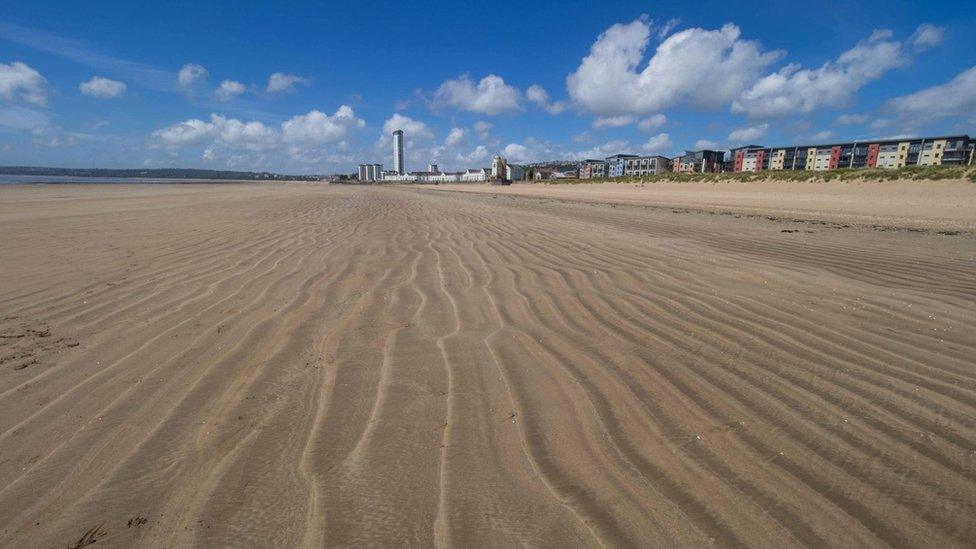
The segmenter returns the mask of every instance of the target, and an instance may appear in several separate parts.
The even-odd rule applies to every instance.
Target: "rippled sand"
[[[541,192],[537,198],[424,189],[295,185],[189,186],[21,186],[0,188],[0,546],[118,546],[525,545],[538,546],[968,546],[976,534],[976,242],[963,221],[914,207],[909,198],[867,222],[838,203],[794,208],[765,204],[645,202],[615,205],[568,201]]]

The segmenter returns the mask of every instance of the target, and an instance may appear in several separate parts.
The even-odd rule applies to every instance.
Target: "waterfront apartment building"
[[[393,132],[393,170],[399,175],[405,175],[404,164],[403,130],[397,130]]]
[[[722,171],[722,163],[724,159],[724,152],[711,150],[697,150],[695,151],[686,151],[684,155],[679,156],[672,159],[672,171],[679,173],[717,173]]]
[[[584,161],[580,164],[579,171],[579,179],[588,179],[603,178],[607,177],[607,162],[600,160],[593,160],[589,159]]]
[[[522,181],[525,177],[525,170],[523,166],[512,164],[507,164],[506,169],[506,179],[513,181]]]
[[[625,175],[625,171],[626,163],[628,159],[638,158],[637,155],[627,154],[616,154],[605,159],[607,172],[607,177],[620,177]]]
[[[955,135],[918,138],[903,138],[884,140],[873,140],[815,145],[796,145],[784,147],[765,147],[757,145],[748,145],[732,149],[733,171],[792,170],[823,171],[844,168],[898,168],[909,166],[972,164],[976,142],[967,135]]]
[[[378,164],[360,164],[358,167],[358,174],[360,182],[373,182],[383,180],[383,174],[382,165]]]
[[[624,159],[624,170],[623,175],[628,176],[640,176],[653,175],[666,172],[671,171],[671,160],[663,156],[638,156]]]

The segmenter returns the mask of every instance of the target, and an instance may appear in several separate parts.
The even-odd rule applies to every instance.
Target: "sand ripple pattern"
[[[566,546],[965,547],[976,539],[976,246],[969,237],[832,228],[785,232],[783,222],[519,198],[404,189],[297,186],[5,188],[0,214],[0,547],[84,546]]]

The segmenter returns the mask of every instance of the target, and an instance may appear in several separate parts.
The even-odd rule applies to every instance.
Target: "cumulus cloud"
[[[0,63],[0,97],[10,101],[21,100],[31,104],[43,107],[47,105],[46,80],[38,71],[21,62],[13,62],[9,64]]]
[[[708,108],[717,108],[735,99],[747,85],[754,81],[765,67],[780,57],[780,52],[762,52],[758,42],[741,39],[740,28],[730,23],[717,30],[694,28],[675,33],[663,40],[642,70],[638,72],[651,36],[651,22],[642,18],[627,24],[616,24],[601,34],[575,72],[566,77],[570,97],[584,109],[600,116],[614,116],[657,112],[686,100],[697,106]]]
[[[694,146],[695,150],[715,150],[719,148],[720,144],[718,142],[702,139],[695,142]]]
[[[835,120],[835,125],[857,125],[862,124],[868,121],[869,117],[867,114],[840,114]]]
[[[663,114],[659,113],[642,119],[638,124],[638,128],[644,131],[650,131],[658,128],[664,125],[667,121],[667,117]]]
[[[641,151],[647,154],[665,154],[671,152],[673,145],[668,133],[661,133],[649,138],[647,142],[641,145]]]
[[[352,129],[364,127],[365,123],[362,119],[357,118],[352,108],[346,105],[341,105],[332,116],[330,116],[317,110],[312,111],[305,115],[295,116],[282,124],[283,139],[287,142],[326,143],[332,143],[337,142],[345,138]]]
[[[231,119],[215,114],[210,117],[212,125],[219,141],[227,144],[241,146],[253,150],[267,148],[273,145],[277,137],[277,131],[257,121],[244,122],[237,119]]]
[[[491,123],[484,121],[477,121],[474,125],[474,129],[476,133],[479,137],[483,139],[487,139],[489,134],[492,127]]]
[[[126,91],[127,87],[125,83],[98,76],[80,84],[79,89],[82,94],[97,98],[114,98],[120,96]]]
[[[505,156],[508,161],[515,163],[525,162],[525,161],[529,160],[529,150],[526,146],[516,143],[511,143],[506,145],[502,152],[503,156]]]
[[[396,113],[384,122],[383,129],[383,138],[388,138],[395,130],[403,130],[406,138],[411,139],[419,138],[432,139],[434,134],[425,123],[406,116]]]
[[[680,18],[671,18],[663,25],[657,30],[656,34],[659,40],[664,40],[677,26],[680,22]]]
[[[874,130],[879,130],[889,128],[894,123],[891,119],[883,118],[877,118],[872,120],[868,127]]]
[[[614,140],[596,146],[588,150],[580,151],[571,154],[571,157],[578,159],[600,159],[615,154],[627,152],[630,146],[629,141],[619,140]]]
[[[942,43],[944,39],[946,28],[926,23],[920,25],[909,39],[909,41],[916,51],[922,51],[938,45]]]
[[[612,127],[614,128],[627,126],[633,124],[635,120],[633,116],[621,115],[622,116],[604,117],[599,117],[594,120],[592,124],[593,128],[601,128]]]
[[[748,142],[755,141],[760,139],[765,136],[769,128],[769,124],[764,123],[758,125],[740,128],[734,130],[729,134],[727,138],[729,142],[737,145],[744,144],[753,144]]]
[[[530,102],[534,103],[549,113],[554,115],[562,112],[568,107],[565,101],[550,102],[548,92],[539,85],[533,84],[526,91],[526,97]]]
[[[458,162],[466,165],[479,164],[486,161],[489,157],[488,148],[484,145],[478,145],[474,149],[467,153],[459,153],[456,158]]]
[[[309,85],[311,81],[307,78],[295,75],[277,72],[270,75],[266,88],[269,93],[286,92],[293,92],[296,85]]]
[[[160,145],[170,148],[177,148],[210,140],[221,146],[254,151],[272,148],[281,142],[300,146],[338,143],[342,141],[352,129],[362,127],[365,122],[357,118],[350,107],[343,105],[331,117],[315,109],[304,115],[296,116],[281,124],[280,130],[266,125],[258,121],[243,121],[217,114],[212,114],[209,122],[198,119],[192,119],[163,128],[152,133],[152,138]],[[210,154],[214,156],[216,149],[211,149]]]
[[[959,74],[947,83],[927,88],[911,94],[891,99],[885,106],[885,110],[907,120],[926,120],[956,116],[972,115],[976,110],[976,65]]]
[[[430,147],[429,149],[415,146],[410,147],[411,152],[417,153],[416,158],[417,162],[428,158],[431,162],[440,162],[446,157],[457,154],[462,145],[466,144],[467,138],[467,130],[456,127],[451,129],[441,145]]]
[[[247,91],[245,85],[239,82],[231,80],[223,80],[215,93],[216,98],[220,101],[229,101]]]
[[[829,61],[816,69],[801,69],[797,64],[790,64],[776,72],[760,79],[733,102],[732,113],[744,113],[753,118],[774,118],[796,113],[808,113],[819,107],[841,107],[850,102],[858,90],[868,83],[879,78],[889,70],[904,65],[908,61],[900,42],[891,40],[892,34],[886,30],[877,30],[869,37],[843,53],[834,61]]]
[[[202,65],[191,63],[186,63],[180,70],[178,74],[178,80],[181,87],[188,88],[192,86],[196,83],[205,79],[209,72]]]
[[[823,130],[812,135],[811,138],[814,142],[824,142],[830,140],[834,135],[832,131],[827,130]]]
[[[48,125],[50,121],[50,115],[46,112],[35,109],[14,104],[0,109],[0,126],[20,130],[30,130],[34,128]]]
[[[482,113],[491,116],[505,112],[518,109],[519,92],[516,88],[507,84],[500,76],[490,75],[482,78],[476,86],[466,74],[456,79],[446,81],[435,91],[435,102],[451,106],[460,110]]]
[[[465,131],[461,128],[452,128],[447,136],[444,141],[444,147],[449,148],[455,147],[463,141],[465,136]]]
[[[215,130],[213,124],[197,119],[190,119],[153,132],[152,137],[164,146],[173,147],[178,147],[198,143],[214,135]]]

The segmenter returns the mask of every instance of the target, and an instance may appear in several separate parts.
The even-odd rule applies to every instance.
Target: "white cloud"
[[[717,30],[695,28],[683,30],[668,37],[659,45],[643,70],[637,71],[643,59],[651,35],[651,24],[642,18],[627,24],[616,24],[601,34],[575,72],[567,76],[567,85],[571,98],[586,110],[601,116],[654,113],[686,100],[697,106],[708,108],[716,108],[738,97],[742,90],[756,78],[764,68],[780,56],[779,52],[762,52],[758,42],[740,39],[740,29],[730,23]]]
[[[197,143],[215,135],[215,129],[212,124],[198,119],[191,119],[153,132],[152,137],[165,146],[172,147],[178,147]]]
[[[673,148],[673,144],[668,133],[661,133],[651,137],[646,143],[644,143],[641,147],[642,152],[649,154],[663,154],[670,153]]]
[[[127,87],[125,83],[97,76],[79,85],[79,89],[82,94],[97,98],[114,98],[120,96],[126,91]]]
[[[549,95],[547,91],[539,85],[533,84],[526,91],[526,97],[529,101],[534,103],[549,113],[554,115],[563,112],[567,107],[566,101],[559,101],[550,103],[549,99]]]
[[[46,80],[38,71],[21,62],[13,62],[9,64],[0,63],[0,97],[10,101],[21,100],[39,106],[47,106]]]
[[[869,127],[874,130],[879,130],[887,128],[892,126],[893,122],[891,119],[883,118],[878,118],[870,122]]]
[[[310,85],[310,80],[304,77],[282,73],[273,73],[269,78],[266,89],[269,93],[284,92],[293,92],[297,84],[306,85]]]
[[[601,117],[595,119],[592,124],[592,128],[623,127],[633,124],[635,120],[633,116],[621,115],[623,116]]]
[[[506,145],[502,152],[503,156],[505,156],[508,161],[515,163],[523,162],[529,159],[529,149],[523,145],[516,143],[511,143]]]
[[[825,142],[831,139],[834,135],[832,131],[827,130],[823,130],[812,135],[811,140],[815,142]]]
[[[850,102],[858,90],[869,82],[878,79],[889,70],[903,65],[908,61],[900,42],[891,40],[891,31],[877,30],[867,39],[860,42],[853,48],[844,52],[834,61],[828,61],[817,69],[801,69],[797,64],[790,64],[775,73],[763,77],[733,102],[732,113],[744,113],[753,118],[765,118],[780,117],[796,113],[807,113],[824,106],[841,107]]]
[[[362,119],[357,118],[352,108],[346,105],[341,105],[331,117],[317,110],[310,111],[308,114],[294,117],[282,124],[283,139],[287,142],[322,143],[333,143],[344,139],[352,129],[364,127],[365,123]]]
[[[186,88],[190,87],[197,82],[205,79],[209,72],[202,65],[191,63],[186,63],[180,70],[178,74],[178,79],[180,86]]]
[[[656,114],[642,119],[638,124],[639,129],[646,131],[650,131],[658,128],[664,125],[667,121],[667,117],[663,114]]]
[[[268,148],[274,145],[278,137],[277,131],[257,121],[244,122],[237,119],[229,119],[221,115],[213,114],[211,120],[214,130],[219,141],[230,145],[239,146],[252,150]]]
[[[622,140],[615,140],[599,145],[588,150],[580,151],[571,154],[572,157],[578,159],[600,159],[615,154],[628,152],[630,146],[629,142]]]
[[[748,142],[755,141],[760,139],[765,136],[769,128],[769,124],[764,123],[755,126],[739,128],[732,131],[727,138],[729,142],[737,145],[742,144],[753,144]]]
[[[485,145],[479,145],[474,149],[466,154],[459,153],[456,160],[460,163],[467,165],[479,164],[487,160],[489,156],[488,150]]]
[[[577,134],[572,137],[572,141],[578,143],[583,143],[592,142],[594,139],[593,135],[588,131],[584,131],[578,134]]]
[[[50,115],[45,112],[31,108],[18,105],[11,105],[0,109],[0,126],[10,128],[21,130],[30,130],[37,127],[47,126],[50,121]]]
[[[217,150],[215,145],[211,145],[205,149],[202,155],[202,160],[209,162],[215,161],[217,157]]]
[[[836,118],[835,123],[837,125],[857,125],[865,123],[869,120],[869,116],[866,114],[841,114]]]
[[[257,121],[243,121],[217,114],[212,114],[209,122],[197,119],[192,119],[152,132],[152,138],[163,147],[176,148],[213,140],[208,154],[212,160],[221,148],[256,151],[277,147],[282,142],[292,144],[300,149],[308,145],[340,143],[353,128],[363,127],[364,122],[356,117],[351,108],[343,104],[332,117],[316,110],[311,111],[305,115],[296,116],[281,124],[280,131]]]
[[[532,83],[526,91],[526,97],[529,101],[537,104],[543,107],[548,103],[549,97],[548,93],[545,89],[538,85]]]
[[[671,32],[680,22],[680,18],[672,18],[659,28],[656,34],[659,40],[664,40]]]
[[[448,135],[444,141],[444,147],[449,148],[455,147],[463,141],[465,136],[465,131],[461,128],[452,128]]]
[[[702,139],[695,142],[694,147],[695,150],[714,150],[718,149],[720,145],[717,142],[704,139]]]
[[[386,120],[383,127],[383,138],[389,138],[393,131],[398,130],[403,130],[406,138],[411,139],[419,138],[432,139],[434,134],[423,122],[395,113],[392,117]]]
[[[215,93],[216,98],[220,101],[230,101],[235,97],[242,94],[246,91],[245,85],[239,82],[230,80],[223,80]]]
[[[32,142],[35,147],[56,148],[73,147],[79,144],[79,142],[87,138],[86,134],[80,134],[68,132],[59,127],[51,126],[39,126],[31,129]]]
[[[477,121],[474,125],[474,129],[478,136],[483,139],[487,139],[490,131],[492,127],[491,123],[484,121]]]
[[[494,75],[489,75],[481,79],[476,86],[467,75],[463,75],[459,78],[443,82],[435,93],[435,102],[446,104],[461,110],[481,113],[492,116],[508,111],[518,109],[519,93],[517,89],[507,84],[501,77]]]
[[[947,83],[927,88],[911,94],[892,99],[886,104],[885,109],[904,119],[915,120],[927,120],[946,117],[972,115],[976,110],[976,65],[959,74]]]
[[[462,128],[455,127],[451,129],[441,145],[428,148],[411,144],[408,137],[408,146],[411,153],[416,153],[416,160],[421,161],[428,159],[433,162],[441,162],[441,160],[450,155],[456,155],[461,146],[465,144],[468,132]],[[389,139],[384,139],[380,141],[385,145],[389,144]]]
[[[909,39],[910,42],[916,51],[922,51],[938,45],[942,43],[944,39],[946,28],[926,23],[920,25]]]

